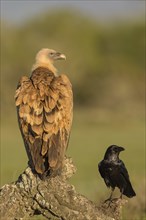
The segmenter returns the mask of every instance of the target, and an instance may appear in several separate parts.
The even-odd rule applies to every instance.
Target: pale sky
[[[80,11],[84,14],[94,19],[104,22],[111,20],[113,21],[118,19],[121,20],[129,18],[127,19],[132,19],[137,17],[140,16],[144,19],[145,13],[145,0],[97,0],[92,1],[86,0],[87,1],[81,0],[82,1],[74,0],[75,1],[60,0],[56,1],[44,0],[1,0],[1,18],[2,20],[6,20],[13,23],[20,24],[24,22],[32,17],[34,17],[38,14],[54,9],[65,8],[77,9],[80,13]]]

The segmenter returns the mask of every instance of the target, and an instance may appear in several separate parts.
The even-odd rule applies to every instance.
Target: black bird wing
[[[129,181],[129,175],[124,163],[123,162],[122,160],[119,161],[120,165],[120,174],[124,177],[126,181]]]
[[[111,168],[107,166],[109,165],[103,160],[98,164],[98,167],[100,174],[104,180],[107,187],[110,187],[111,185],[109,177],[109,171],[107,171]]]
[[[133,189],[130,181],[128,172],[122,160],[109,162],[110,161],[104,160],[103,160],[98,164],[99,171],[101,175],[104,180],[107,187],[112,187],[113,189],[116,187],[118,187],[122,193],[128,197],[132,197],[136,195]]]
[[[120,161],[120,175],[123,180],[122,183],[123,181],[123,185],[121,182],[122,188],[123,194],[127,196],[128,197],[132,197],[136,195],[136,193],[135,193],[131,184],[128,172],[125,166],[125,165],[121,159]]]

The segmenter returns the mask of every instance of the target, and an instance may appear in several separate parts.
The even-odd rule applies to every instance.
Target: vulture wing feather
[[[30,78],[25,76],[21,78],[16,91],[15,98],[16,108],[17,106],[18,119],[20,128],[28,156],[30,165],[35,172],[41,175],[48,174],[51,170],[55,171],[59,170],[62,166],[63,160],[68,143],[72,121],[72,112],[73,102],[72,87],[70,82],[66,75],[61,75],[56,77],[49,69],[43,67],[39,67],[33,71]]]

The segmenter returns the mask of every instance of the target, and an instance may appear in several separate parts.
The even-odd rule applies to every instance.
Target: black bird
[[[121,193],[120,197],[122,200],[122,196],[123,194],[130,198],[134,196],[136,196],[136,194],[133,189],[130,181],[128,172],[122,160],[119,159],[119,154],[120,152],[126,150],[122,147],[121,147],[114,145],[112,145],[108,147],[104,156],[104,158],[98,165],[99,171],[107,186],[112,188],[112,191],[110,197],[105,201],[113,199],[112,198],[113,192],[116,186],[117,187],[119,188]]]

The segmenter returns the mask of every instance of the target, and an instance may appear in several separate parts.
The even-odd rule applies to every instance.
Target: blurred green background
[[[9,21],[2,20],[1,23],[1,186],[6,183],[10,183],[18,178],[19,174],[23,172],[27,165],[27,159],[22,140],[18,127],[14,99],[15,90],[19,79],[22,75],[29,75],[31,72],[31,67],[34,61],[35,55],[39,49],[46,47],[54,49],[66,54],[67,58],[66,62],[58,62],[56,65],[60,73],[66,73],[72,82],[74,95],[74,117],[69,146],[67,154],[72,157],[77,168],[77,173],[71,178],[70,182],[75,185],[77,191],[83,194],[98,204],[109,196],[110,191],[106,187],[98,172],[97,165],[102,159],[107,147],[112,144],[116,144],[127,148],[121,155],[128,169],[133,186],[137,194],[135,198],[130,199],[128,204],[123,211],[123,219],[140,220],[145,218],[145,130],[144,111],[145,105],[144,101],[145,57],[145,23],[142,15],[140,15],[129,20],[117,21],[104,23],[85,15],[76,10],[69,8],[65,9],[55,9],[44,12],[20,24],[15,25]],[[119,195],[118,189],[116,194]]]

